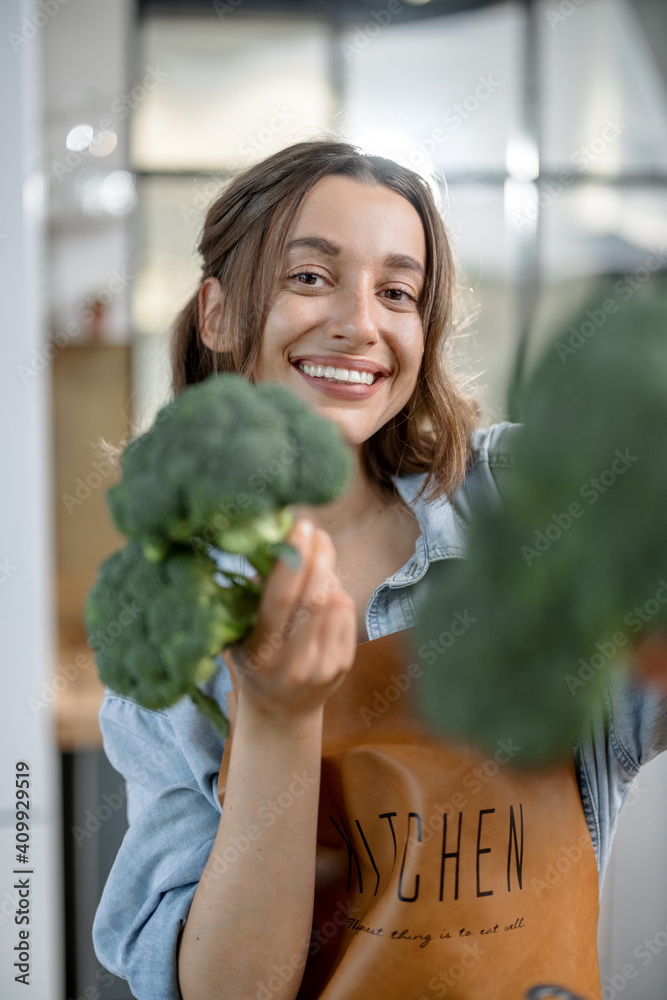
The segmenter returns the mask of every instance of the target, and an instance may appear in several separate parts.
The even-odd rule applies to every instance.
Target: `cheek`
[[[417,379],[422,362],[424,351],[424,339],[421,325],[416,324],[413,328],[409,329],[404,328],[396,341],[395,351],[398,359],[401,372],[409,380],[413,382]]]
[[[280,350],[295,340],[304,328],[318,321],[321,310],[320,302],[313,299],[291,295],[278,298],[271,309],[264,328],[263,341],[271,345],[271,348]]]

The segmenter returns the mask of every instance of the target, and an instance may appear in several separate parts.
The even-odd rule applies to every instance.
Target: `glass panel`
[[[341,45],[346,77],[346,113],[337,120],[354,141],[381,142],[384,134],[389,156],[393,135],[407,137],[415,143],[408,162],[417,169],[428,156],[437,168],[447,171],[505,172],[507,138],[517,119],[519,100],[517,67],[521,62],[522,12],[512,5],[501,5],[482,10],[395,25],[389,24],[369,37],[367,29],[345,31]]]
[[[207,178],[151,177],[142,179],[139,184],[139,199],[140,209],[137,227],[137,246],[136,250],[137,270],[133,293],[132,314],[133,329],[139,334],[159,334],[168,330],[176,314],[185,303],[196,286],[201,273],[201,264],[195,245],[209,205],[224,188],[225,182],[212,176]]]
[[[616,175],[623,173],[656,171],[664,175],[667,168],[667,90],[664,77],[637,8],[623,0],[589,0],[584,4],[553,4],[551,0],[540,0],[537,19],[541,29],[542,103],[542,170],[554,171],[567,167],[579,171]],[[653,4],[654,20],[662,20],[662,37],[657,35],[657,42],[663,49],[667,28],[667,5]],[[559,10],[571,10],[565,16]]]
[[[460,370],[471,380],[469,390],[482,404],[484,425],[506,418],[507,394],[515,357],[518,325],[517,304],[518,259],[514,245],[517,237],[507,223],[503,184],[449,184],[443,196],[444,211],[443,216],[451,236],[453,248],[459,263],[459,313],[463,321],[467,320],[457,341],[457,354],[461,359]]]
[[[529,354],[534,361],[556,329],[561,329],[569,316],[585,305],[599,277],[608,274],[616,276],[613,298],[619,310],[632,299],[635,291],[656,275],[667,271],[667,187],[656,189],[641,187],[622,188],[596,184],[580,184],[568,191],[543,210],[541,218],[542,242],[542,288],[539,321],[533,333]]]
[[[285,17],[244,17],[240,11],[234,18],[149,18],[143,30],[143,59],[148,71],[153,69],[154,82],[135,106],[131,126],[132,164],[139,170],[239,170],[331,123],[331,91],[327,80],[328,54],[328,28],[322,20]]]
[[[170,394],[169,336],[176,315],[196,289],[201,275],[201,262],[195,248],[207,208],[227,182],[213,176],[196,178],[166,177],[150,177],[141,179],[139,186],[139,211],[137,217],[135,258],[136,262],[136,278],[133,284],[131,313],[133,330],[137,334],[133,346],[133,408],[137,427],[146,427]]]

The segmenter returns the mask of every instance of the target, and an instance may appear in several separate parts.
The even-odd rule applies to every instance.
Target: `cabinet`
[[[66,981],[68,997],[98,997],[102,1000],[132,1000],[127,984],[103,970],[94,953],[91,936],[92,920],[108,873],[127,826],[121,777],[111,767],[104,756],[97,718],[103,692],[86,639],[83,611],[86,596],[102,560],[125,544],[125,538],[113,526],[106,503],[106,490],[119,478],[115,462],[101,449],[101,441],[116,447],[131,433],[131,361],[129,344],[67,344],[53,357],[52,417],[54,513],[58,641],[57,659],[51,684],[41,693],[44,701],[54,701],[57,736],[61,754],[63,798],[63,859],[65,875]]]

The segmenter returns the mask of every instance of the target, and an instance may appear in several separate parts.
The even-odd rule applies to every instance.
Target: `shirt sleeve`
[[[639,682],[624,671],[613,671],[607,677],[604,701],[595,712],[576,748],[575,758],[582,803],[593,841],[599,866],[601,891],[619,816],[640,768],[667,749],[667,700],[654,688]]]
[[[93,942],[98,960],[115,975],[126,979],[136,1000],[182,1000],[178,984],[177,957],[179,938],[218,829],[221,810],[217,796],[217,779],[224,743],[208,720],[199,714],[188,697],[167,711],[150,711],[107,690],[99,715],[106,755],[113,767],[121,773],[127,782],[129,826],[107,880],[94,921]],[[216,690],[209,690],[225,708],[224,692],[232,686],[226,668],[215,682]]]
[[[476,511],[502,506],[514,477],[516,443],[524,424],[503,421],[486,428],[478,428],[472,433],[469,466],[464,483],[454,499],[454,506],[466,524],[470,524],[474,518]]]

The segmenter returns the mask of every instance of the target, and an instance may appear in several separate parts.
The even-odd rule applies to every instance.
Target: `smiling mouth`
[[[318,364],[310,364],[306,362],[297,362],[296,367],[307,375],[316,378],[321,378],[327,381],[340,384],[356,384],[373,385],[379,378],[383,377],[380,372],[375,373]]]

